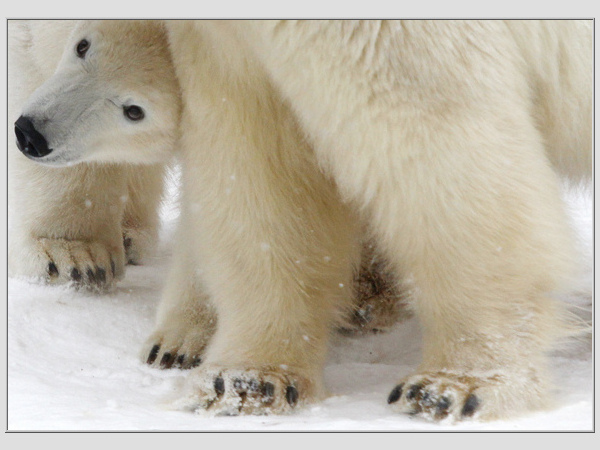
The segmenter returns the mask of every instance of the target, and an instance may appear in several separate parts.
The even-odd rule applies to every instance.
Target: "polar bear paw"
[[[484,405],[485,392],[499,384],[498,376],[481,377],[442,372],[428,372],[408,377],[394,388],[389,395],[388,402],[397,411],[429,420],[436,421],[448,420],[450,422],[479,417]]]
[[[200,413],[206,412],[211,415],[225,416],[281,414],[290,413],[303,404],[310,398],[311,383],[305,378],[291,372],[284,366],[277,368],[243,369],[222,368],[213,366],[199,368],[188,378],[186,388],[188,392],[179,405]]]
[[[121,249],[109,249],[104,243],[62,239],[40,238],[38,242],[40,249],[40,264],[44,266],[46,281],[52,284],[71,283],[78,287],[84,287],[99,290],[105,289],[113,285],[115,281],[121,279],[124,273],[124,261]]]
[[[142,351],[141,358],[148,364],[163,369],[177,368],[188,369],[195,367],[202,363],[204,352],[212,334],[212,330],[199,327],[191,329],[183,330],[178,328],[162,329],[156,330],[147,341]]]
[[[216,329],[217,322],[216,311],[208,304],[202,303],[190,306],[183,306],[172,308],[143,346],[141,355],[142,361],[150,365],[164,369],[176,368],[187,369],[197,366],[202,362],[204,352]]]

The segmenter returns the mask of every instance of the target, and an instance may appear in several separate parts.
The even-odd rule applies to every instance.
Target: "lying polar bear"
[[[330,328],[352,304],[352,276],[360,262],[362,226],[366,222],[398,278],[407,273],[415,288],[412,305],[425,331],[423,362],[418,372],[399,381],[387,399],[395,409],[435,420],[506,417],[548,405],[548,382],[545,354],[554,340],[572,331],[567,315],[552,296],[568,286],[574,263],[565,211],[559,195],[559,175],[589,180],[591,164],[592,23],[568,21],[174,21],[167,24],[169,47],[181,93],[180,149],[183,166],[183,204],[175,257],[159,313],[159,324],[143,356],[151,363],[192,365],[200,355],[203,363],[190,374],[184,404],[222,414],[282,413],[323,396],[322,371]],[[136,96],[103,95],[92,121],[45,121],[44,106],[53,85],[49,82],[28,100],[16,131],[22,151],[41,164],[62,166],[82,161],[149,163],[159,158],[161,137],[144,139],[149,151],[134,152],[103,145],[72,145],[81,136],[78,130],[63,130],[64,123],[83,127],[85,139],[95,138],[96,124],[108,124],[136,140],[155,123],[177,118],[175,110],[148,111]],[[77,26],[55,78],[78,96],[96,95],[90,84],[109,60],[136,58],[135,33],[99,33],[97,23]],[[136,86],[142,80],[116,71],[106,76],[110,84]],[[135,93],[162,96],[167,86]],[[148,74],[154,74],[157,59],[148,58]],[[167,77],[148,75],[156,83]]]

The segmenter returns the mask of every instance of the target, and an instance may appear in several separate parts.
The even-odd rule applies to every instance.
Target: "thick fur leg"
[[[165,286],[157,315],[157,325],[155,330],[146,342],[142,350],[141,357],[143,362],[165,369],[173,367],[187,369],[199,365],[205,357],[206,348],[214,334],[217,324],[217,318],[216,311],[189,262],[192,258],[185,242],[178,242],[174,256],[174,262]]]
[[[11,216],[10,220],[11,238],[9,245],[9,271],[10,275],[42,280],[51,283],[72,282],[79,286],[101,289],[109,288],[124,275],[125,260],[121,224],[124,206],[120,199],[127,193],[121,169],[115,166],[83,165],[71,168],[56,169],[39,166],[25,159],[17,160],[20,155],[15,155],[12,164],[10,182],[11,189],[19,189],[18,204],[9,205]],[[31,178],[36,179],[35,183],[30,182]],[[26,185],[26,189],[17,187]]]
[[[326,353],[327,339],[334,322],[349,304],[353,267],[359,256],[354,226],[347,209],[340,201],[332,183],[318,171],[313,151],[305,142],[286,104],[279,99],[265,75],[251,58],[231,52],[222,46],[238,45],[219,24],[179,22],[169,24],[171,45],[184,99],[182,151],[183,155],[183,214],[189,221],[184,231],[192,256],[187,262],[204,284],[218,315],[218,326],[206,353],[205,362],[190,374],[187,398],[199,408],[209,409],[217,414],[257,414],[286,412],[293,404],[312,401],[320,397],[323,391],[321,370]]]
[[[432,414],[423,402],[449,397],[455,406],[446,410],[451,419],[469,418],[474,415],[483,419],[506,417],[549,405],[548,375],[544,355],[555,339],[566,331],[559,306],[551,297],[551,293],[561,289],[566,276],[571,272],[568,231],[559,200],[557,180],[543,165],[533,163],[531,171],[539,175],[534,189],[526,178],[513,173],[510,184],[505,176],[500,184],[488,181],[487,188],[479,187],[474,196],[455,182],[444,187],[438,182],[435,193],[429,191],[431,203],[422,206],[405,203],[422,222],[405,221],[401,228],[411,236],[410,240],[388,240],[389,249],[403,257],[399,263],[410,270],[419,289],[414,305],[424,330],[424,359],[420,373],[416,377],[402,381],[406,389],[398,402],[392,402],[397,409],[439,420],[444,414]],[[394,233],[380,203],[374,202],[374,217],[381,219],[382,231],[390,239]],[[413,165],[411,170],[441,179],[442,174]],[[404,172],[405,178],[424,193],[428,187],[419,184],[418,178]],[[432,213],[444,223],[443,228],[426,222]],[[487,197],[485,209],[479,209],[482,196]],[[447,205],[447,195],[453,196],[457,201]],[[456,173],[457,169],[447,166],[443,171]],[[443,191],[442,199],[433,199]],[[469,224],[478,224],[469,232]],[[534,210],[535,214],[522,214]]]

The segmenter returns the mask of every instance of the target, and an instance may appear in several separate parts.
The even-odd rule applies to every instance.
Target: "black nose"
[[[26,155],[33,158],[37,158],[44,157],[53,151],[49,149],[47,142],[43,135],[36,130],[31,120],[25,116],[20,116],[15,123],[15,132],[17,140],[17,145],[20,151]]]

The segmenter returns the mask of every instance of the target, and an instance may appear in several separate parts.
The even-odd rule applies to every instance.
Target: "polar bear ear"
[[[90,40],[85,39],[81,39],[76,46],[76,53],[78,57],[83,59],[85,56],[91,45],[89,41]]]

